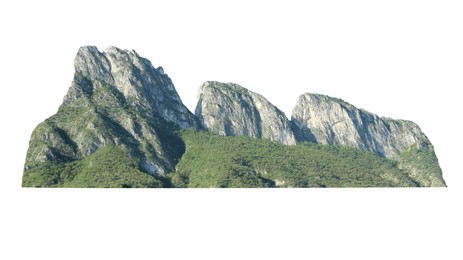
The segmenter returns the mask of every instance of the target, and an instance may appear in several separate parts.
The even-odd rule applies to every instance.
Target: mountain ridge
[[[146,59],[133,50],[122,50],[116,47],[109,47],[102,52],[93,46],[84,46],[79,49],[74,62],[75,70],[74,79],[57,113],[37,126],[32,134],[24,168],[23,186],[85,186],[85,181],[92,180],[102,187],[172,187],[172,175],[188,179],[189,174],[177,174],[179,162],[186,160],[184,156],[191,156],[188,151],[196,149],[184,144],[192,135],[182,134],[183,130],[206,131],[224,136],[242,136],[268,140],[292,146],[307,142],[325,145],[338,145],[374,153],[378,156],[388,158],[397,170],[396,175],[403,181],[393,185],[446,186],[432,144],[417,125],[410,121],[388,119],[358,108],[340,99],[318,94],[305,93],[299,97],[290,119],[280,110],[261,95],[234,83],[222,83],[215,81],[206,81],[199,89],[197,106],[193,115],[183,103],[171,80],[161,67],[156,68]],[[108,166],[92,169],[96,162],[91,158],[112,158],[109,151],[126,158],[114,163],[116,169]],[[274,181],[259,177],[252,184],[277,186]],[[250,170],[259,176],[259,170],[253,168],[253,162],[243,164],[238,171]],[[387,178],[381,175],[358,175],[362,178]],[[254,179],[253,175],[243,174],[240,178]],[[328,150],[334,157],[338,156],[338,150]],[[368,170],[362,162],[361,171]],[[203,146],[212,149],[217,149],[213,146]],[[234,166],[227,171],[236,171]],[[377,183],[369,181],[359,183]],[[86,185],[96,187],[94,183]]]

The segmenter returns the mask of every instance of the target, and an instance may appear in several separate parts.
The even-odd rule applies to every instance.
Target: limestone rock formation
[[[233,83],[206,82],[200,87],[199,96],[199,100],[196,108],[195,113],[204,128],[220,135],[229,136],[245,136],[268,139],[290,145],[297,143],[289,121],[283,112],[281,111],[262,96]]]
[[[196,119],[192,113],[184,106],[170,78],[164,72],[163,67],[154,68],[149,60],[139,56],[134,50],[122,50],[115,47],[109,47],[101,54],[96,47],[90,46],[80,48],[74,62],[76,74],[76,78],[82,78],[89,81],[94,84],[108,85],[114,88],[124,100],[128,104],[139,111],[145,111],[153,114],[153,116],[159,116],[184,128],[197,127]],[[87,85],[76,82],[71,87],[63,102],[70,103],[77,98],[82,96],[86,92],[92,91],[91,87]]]
[[[352,147],[363,150],[369,150],[389,158],[397,157],[398,153],[406,149],[415,144],[419,146],[429,142],[425,135],[421,132],[418,126],[412,122],[408,121],[387,119],[357,108],[339,99],[317,94],[306,94],[299,97],[297,104],[292,113],[292,120],[301,130],[302,137],[320,144],[332,144]]]

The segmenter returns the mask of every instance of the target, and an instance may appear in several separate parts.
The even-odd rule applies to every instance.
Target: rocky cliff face
[[[163,67],[154,68],[149,60],[141,57],[134,51],[122,50],[115,47],[109,47],[101,54],[96,47],[88,46],[80,48],[74,62],[75,65],[76,77],[88,80],[91,84],[104,85],[109,85],[117,91],[127,104],[138,111],[151,113],[153,117],[159,116],[165,120],[176,124],[184,128],[197,127],[196,118],[183,104],[171,80],[164,72]],[[91,93],[93,90],[89,84],[73,84],[70,89],[64,100],[64,104],[68,104],[81,97],[85,93]]]
[[[230,83],[206,82],[200,87],[199,98],[195,113],[204,128],[220,135],[231,136],[245,136],[268,139],[286,144],[295,144],[296,140],[292,130],[290,123],[282,111],[277,108],[260,95],[250,91],[236,84]]]
[[[342,100],[322,95],[309,93],[300,96],[292,114],[292,121],[298,130],[297,134],[301,140],[306,140],[321,144],[331,144],[345,146],[373,152],[384,157],[400,161],[403,168],[414,169],[413,172],[420,172],[420,174],[413,174],[416,181],[423,186],[446,186],[441,176],[441,171],[439,167],[426,170],[417,170],[415,166],[425,164],[420,156],[415,156],[414,162],[401,160],[402,155],[411,151],[418,153],[428,153],[432,160],[437,161],[433,148],[429,140],[416,124],[410,121],[383,118],[354,106]]]
[[[414,145],[421,147],[430,142],[417,125],[409,121],[381,118],[376,115],[363,110],[359,109],[344,101],[323,95],[313,94],[305,94],[300,96],[294,109],[292,115],[292,121],[301,129],[301,133],[304,138],[320,144],[332,144],[352,147],[358,149],[371,151],[388,158],[392,158],[397,157],[400,152],[405,150]]]
[[[100,148],[106,146],[116,146],[122,149],[129,157],[138,159],[143,170],[153,175],[164,175],[171,171],[182,153],[182,140],[171,131],[177,127],[186,128],[194,128],[198,126],[197,119],[182,103],[169,77],[164,73],[162,68],[154,68],[148,60],[139,56],[135,51],[122,50],[112,46],[100,53],[96,47],[81,47],[75,59],[75,76],[63,103],[56,114],[37,126],[32,135],[25,165],[26,171],[49,161],[70,162],[81,159],[96,152]]]

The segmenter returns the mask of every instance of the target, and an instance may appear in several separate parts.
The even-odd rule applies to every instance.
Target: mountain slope
[[[400,162],[400,167],[409,169],[412,178],[423,186],[445,186],[441,170],[438,164],[431,142],[416,124],[410,121],[385,118],[380,117],[374,114],[358,108],[342,100],[323,95],[308,93],[300,96],[293,111],[291,119],[298,130],[297,134],[300,139],[320,144],[328,144],[344,146],[372,152],[377,154]]]
[[[221,136],[207,132],[182,131],[182,136],[186,144],[186,151],[176,168],[176,172],[172,174],[172,184],[178,187],[307,187],[416,187],[420,185],[409,177],[408,171],[399,168],[397,162],[379,156],[373,153],[352,148],[328,145],[320,145],[309,143],[294,145],[285,145],[267,140],[241,136]]]

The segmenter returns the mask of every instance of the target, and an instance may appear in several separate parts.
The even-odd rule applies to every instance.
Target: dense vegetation
[[[266,140],[255,139],[247,137],[224,137],[205,132],[183,131],[182,136],[186,144],[186,151],[176,168],[176,172],[172,174],[172,184],[177,187],[377,187],[416,186],[417,184],[410,179],[405,171],[399,169],[397,162],[380,157],[372,153],[344,147],[327,145],[318,145],[310,143],[305,143],[293,146],[289,146]]]
[[[95,47],[85,47],[80,49],[76,58],[74,79],[57,113],[38,125],[32,133],[24,166],[23,187],[380,187],[403,186],[445,186],[433,148],[424,135],[420,134],[422,140],[404,152],[389,160],[369,152],[364,152],[351,148],[303,143],[289,146],[267,140],[255,139],[248,137],[226,137],[215,135],[210,132],[236,134],[228,120],[237,121],[239,125],[237,134],[264,136],[260,112],[274,118],[277,127],[288,131],[291,126],[284,114],[259,95],[232,83],[209,82],[203,85],[214,89],[210,96],[219,95],[224,104],[210,110],[213,120],[219,122],[219,130],[206,126],[200,117],[195,117],[181,102],[169,77],[160,69],[154,69],[150,62],[133,53],[113,48],[101,54]],[[319,95],[314,96],[321,98],[357,110],[342,100]],[[243,115],[222,117],[215,115],[223,111],[244,111]],[[301,129],[295,129],[295,135],[301,135],[303,140],[316,140],[312,134],[301,133]],[[199,129],[201,124],[211,131],[179,130],[187,128]],[[266,108],[258,111],[254,97]],[[295,143],[294,136],[287,134],[290,143]],[[417,126],[412,123],[410,129],[420,132]],[[204,95],[206,104],[213,100]],[[284,126],[279,126],[279,121],[285,121]],[[255,131],[248,130],[250,126],[255,127]]]
[[[407,171],[421,186],[430,187],[441,187],[443,182],[445,183],[442,176],[442,172],[439,166],[438,160],[434,152],[434,149],[431,144],[427,144],[426,143],[427,147],[422,147],[421,146],[419,150],[418,147],[411,147],[407,150],[401,153],[399,164],[400,164],[400,167]]]
[[[139,160],[130,157],[119,147],[111,145],[100,148],[94,153],[81,160],[48,162],[24,172],[23,186],[34,187],[199,187],[376,187],[417,186],[418,184],[409,178],[406,169],[399,169],[398,162],[386,159],[371,153],[345,147],[304,143],[293,146],[283,145],[272,141],[243,137],[225,137],[202,131],[182,130],[180,134],[186,144],[186,150],[176,166],[176,170],[167,177],[154,177],[141,170]]]
[[[84,159],[70,162],[47,162],[37,167],[25,171],[23,179],[23,186],[32,187],[55,187],[108,188],[153,187],[164,187],[163,183],[158,179],[141,171],[139,167],[139,162],[135,159],[128,157],[123,150],[115,146],[107,146],[99,149],[93,154],[86,157]]]

